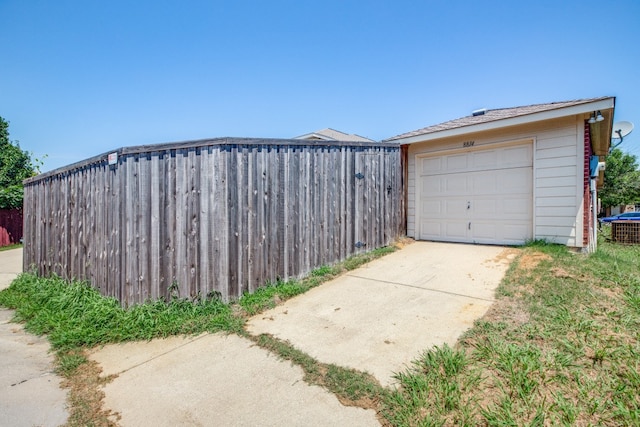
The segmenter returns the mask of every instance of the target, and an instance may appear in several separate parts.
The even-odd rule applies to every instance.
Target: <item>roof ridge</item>
[[[582,98],[573,100],[557,101],[524,105],[511,107],[489,108],[488,107],[487,111],[491,111],[508,110],[525,108],[536,107],[547,105],[563,104],[572,103],[572,104],[577,103],[584,103],[596,101],[609,98],[611,97],[607,96],[606,97],[586,98]],[[462,117],[467,117],[466,115]]]

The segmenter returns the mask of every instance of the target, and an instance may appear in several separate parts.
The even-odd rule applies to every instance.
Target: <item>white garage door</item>
[[[416,163],[418,169],[417,196],[417,232],[419,239],[428,240],[498,244],[521,244],[532,237],[533,198],[532,193],[533,170],[532,143],[522,144],[433,156],[417,156]]]

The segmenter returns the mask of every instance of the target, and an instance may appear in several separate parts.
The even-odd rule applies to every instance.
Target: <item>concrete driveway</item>
[[[0,251],[0,290],[7,288],[16,277],[22,272],[23,265],[23,252],[21,248],[2,251]]]
[[[246,328],[252,334],[267,333],[284,340],[320,361],[370,372],[386,387],[394,384],[393,374],[405,368],[427,348],[445,343],[453,345],[461,334],[486,312],[493,300],[494,292],[516,251],[509,248],[425,242],[417,242],[320,286],[250,320]],[[103,367],[103,375],[116,375],[105,387],[104,407],[118,414],[117,423],[123,426],[226,425],[266,426],[293,425],[338,425],[371,426],[379,423],[373,410],[342,406],[335,396],[320,387],[305,384],[301,369],[255,346],[252,341],[233,335],[205,334],[198,337],[183,337],[106,346],[93,350],[91,357]],[[60,379],[51,372],[52,362],[47,341],[24,332],[20,326],[9,322],[12,312],[0,308],[0,412],[3,422],[13,426],[58,425],[66,421],[65,391],[59,388]],[[0,253],[0,288],[6,287],[21,270],[22,253],[19,249]]]
[[[415,242],[402,249],[348,273],[339,278],[312,290],[250,320],[247,330],[253,334],[266,333],[290,342],[294,346],[320,361],[370,372],[386,387],[394,383],[393,374],[404,369],[425,350],[435,345],[454,344],[460,335],[488,310],[493,301],[495,289],[500,282],[515,251],[501,247],[427,242]]]
[[[503,247],[417,242],[316,288],[250,320],[247,329],[252,334],[268,333],[286,341],[320,361],[370,372],[386,387],[394,384],[393,374],[401,370],[428,348],[445,343],[453,345],[459,336],[487,311],[493,300],[494,292],[516,251]],[[105,386],[105,407],[119,414],[121,425],[245,425],[249,426],[304,425],[379,425],[373,410],[342,406],[334,396],[323,389],[304,383],[300,369],[255,346],[248,339],[220,334],[206,334],[198,337],[170,339],[108,346],[94,351],[91,357],[103,367],[103,375],[118,375]]]

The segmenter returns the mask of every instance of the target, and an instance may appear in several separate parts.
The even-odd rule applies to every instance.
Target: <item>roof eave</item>
[[[592,144],[593,154],[602,157],[606,157],[611,147],[611,143],[613,123],[614,114],[615,112],[613,108],[601,108],[599,109],[604,117],[603,121],[590,124],[591,144]]]
[[[450,137],[461,136],[468,134],[486,131],[513,126],[521,125],[570,116],[588,113],[597,110],[614,109],[615,97],[610,97],[604,99],[568,107],[560,108],[514,117],[502,119],[440,131],[396,139],[388,142],[394,142],[403,145],[418,143]]]

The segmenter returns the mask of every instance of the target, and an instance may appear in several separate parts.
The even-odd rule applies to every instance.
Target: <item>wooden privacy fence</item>
[[[320,266],[337,262],[355,253],[386,245],[404,233],[403,181],[400,148],[395,144],[318,142],[223,138],[201,141],[125,148],[29,179],[25,183],[24,214],[24,268],[45,276],[55,274],[67,279],[87,280],[104,295],[116,297],[124,306],[170,296],[171,289],[177,289],[181,297],[218,296],[227,302],[275,280],[299,277]]]
[[[22,238],[23,228],[23,218],[21,209],[0,209],[0,247],[7,246],[13,244],[20,243],[20,239]]]

